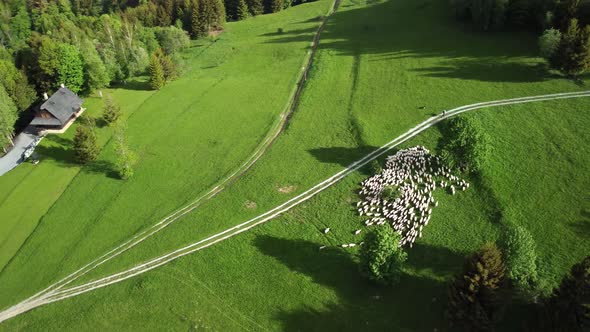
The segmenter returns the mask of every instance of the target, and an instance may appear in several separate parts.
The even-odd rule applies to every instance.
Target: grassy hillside
[[[418,246],[409,251],[409,268],[399,287],[379,288],[366,283],[358,274],[353,250],[332,248],[318,253],[318,247],[358,241],[351,233],[361,225],[352,208],[359,182],[371,172],[363,170],[283,216],[252,231],[128,281],[69,300],[46,306],[6,322],[3,328],[54,329],[73,330],[95,328],[127,330],[137,329],[292,330],[422,330],[445,329],[443,314],[447,279],[461,267],[463,256],[499,234],[500,223],[495,210],[500,207],[502,217],[527,226],[538,242],[543,278],[554,283],[569,266],[590,250],[585,240],[587,227],[588,168],[590,155],[579,151],[590,139],[585,129],[589,124],[587,100],[572,100],[477,111],[484,127],[493,138],[494,156],[485,170],[486,182],[454,197],[437,192],[440,205]],[[459,105],[481,101],[583,89],[572,82],[547,73],[536,55],[535,36],[522,33],[479,33],[454,21],[445,1],[413,1],[399,0],[374,3],[344,1],[324,32],[318,57],[299,107],[284,135],[250,172],[227,191],[186,218],[87,277],[97,277],[202,238],[261,213],[332,174],[436,112]],[[15,286],[19,275],[39,283],[42,279],[29,277],[24,266],[15,265],[11,273],[0,274],[1,291],[11,290],[7,302],[24,294]],[[302,41],[311,28],[297,27],[264,40],[269,46]],[[435,151],[441,133],[434,128],[407,145],[424,144]],[[166,171],[177,172],[176,164],[160,166]],[[319,230],[329,226],[334,230],[324,236]]]
[[[150,97],[149,102],[143,103],[128,121],[129,146],[140,155],[134,178],[122,182],[113,173],[113,144],[108,143],[95,164],[83,169],[71,182],[56,174],[64,184],[53,196],[60,195],[56,202],[44,205],[42,221],[1,275],[0,302],[5,305],[76,269],[129,237],[140,229],[154,223],[211,187],[243,163],[277,122],[281,113],[285,111],[309,46],[319,22],[318,18],[331,4],[327,1],[321,1],[274,15],[260,17],[234,24],[228,24],[227,30],[218,38],[201,40],[186,52],[187,73]],[[303,27],[310,30],[300,41],[278,44],[266,43],[276,35],[279,27],[286,31]],[[50,146],[38,150],[49,160],[53,159],[61,168],[73,167],[66,151]],[[65,146],[71,145],[72,131],[66,136],[58,136],[51,139]],[[32,231],[41,213],[29,216],[32,225],[22,237],[21,241]],[[137,84],[129,94],[138,94],[134,102],[139,101],[145,85]],[[24,199],[20,205],[10,202],[3,212],[27,205]],[[21,198],[37,194],[32,189],[19,194]],[[38,177],[30,186],[44,186]],[[9,174],[6,181],[19,175],[20,170]],[[128,103],[128,99],[120,99],[120,103]],[[7,238],[17,234],[7,233]]]
[[[40,220],[60,196],[75,176],[79,173],[80,169],[73,159],[72,141],[76,128],[76,123],[65,133],[60,135],[48,135],[35,150],[40,156],[41,163],[34,165],[30,163],[24,163],[7,174],[0,177],[0,271],[6,264],[19,249],[30,234],[34,231]],[[110,94],[116,102],[120,104],[124,118],[128,117],[142,105],[154,92],[145,90],[132,90],[125,88],[116,88],[103,91],[105,95]],[[85,115],[93,117],[101,116],[104,101],[96,97],[85,98],[84,107],[87,109]],[[111,136],[111,128],[103,127],[97,130],[100,146],[104,145]],[[89,167],[89,170],[101,172],[97,164]],[[143,78],[129,83],[129,86],[142,82]]]

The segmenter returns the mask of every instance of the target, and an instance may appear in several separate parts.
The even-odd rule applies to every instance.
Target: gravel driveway
[[[14,147],[7,154],[0,158],[0,177],[6,173],[14,168],[23,162],[22,157],[23,153],[28,146],[35,141],[38,136],[34,127],[29,126],[20,134],[15,138],[14,143]]]

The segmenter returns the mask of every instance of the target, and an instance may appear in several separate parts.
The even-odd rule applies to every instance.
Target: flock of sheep
[[[359,195],[364,199],[357,203],[359,215],[370,217],[364,224],[368,226],[389,223],[402,237],[400,246],[409,244],[411,248],[416,239],[422,236],[423,227],[427,225],[432,213],[432,208],[438,206],[438,201],[431,195],[436,188],[444,188],[454,195],[457,190],[466,190],[470,184],[452,174],[450,169],[442,164],[438,157],[431,155],[428,149],[422,146],[417,146],[408,149],[402,150],[387,158],[385,166],[382,172],[371,177],[362,182],[362,188]]]

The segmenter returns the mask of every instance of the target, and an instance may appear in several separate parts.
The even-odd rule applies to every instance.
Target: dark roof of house
[[[34,117],[30,124],[33,125],[37,125],[56,126],[60,126],[63,124],[57,118],[53,117]]]
[[[73,114],[79,110],[82,104],[83,100],[79,98],[76,94],[67,88],[63,87],[57,91],[40,106],[40,110],[45,110],[55,117],[59,121],[58,125],[63,125],[71,118]],[[48,124],[46,123],[38,123],[41,124]],[[55,125],[52,122],[51,125]]]

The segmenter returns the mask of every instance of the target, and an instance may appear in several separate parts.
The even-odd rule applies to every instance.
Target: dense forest
[[[44,93],[50,94],[63,84],[76,93],[87,95],[96,90],[118,83],[123,83],[131,77],[148,73],[158,76],[150,81],[151,87],[157,89],[177,74],[178,51],[187,46],[192,38],[206,37],[212,30],[221,30],[226,20],[240,20],[253,15],[276,12],[282,9],[303,2],[299,0],[135,0],[0,0],[0,146],[5,147],[9,145],[14,134],[14,124],[21,114],[37,103]]]
[[[39,96],[55,91],[60,84],[64,84],[73,91],[84,95],[116,83],[123,83],[131,77],[149,73],[151,88],[158,89],[178,74],[178,51],[187,46],[192,38],[206,37],[211,31],[223,29],[223,24],[229,20],[240,20],[250,16],[275,12],[309,0],[0,0],[0,146],[5,147],[9,145],[14,134],[14,125],[20,114],[38,102]],[[470,21],[482,30],[507,29],[528,29],[538,33],[544,31],[540,39],[541,53],[552,67],[570,76],[581,73],[590,66],[590,0],[451,0],[451,6],[459,19]]]

